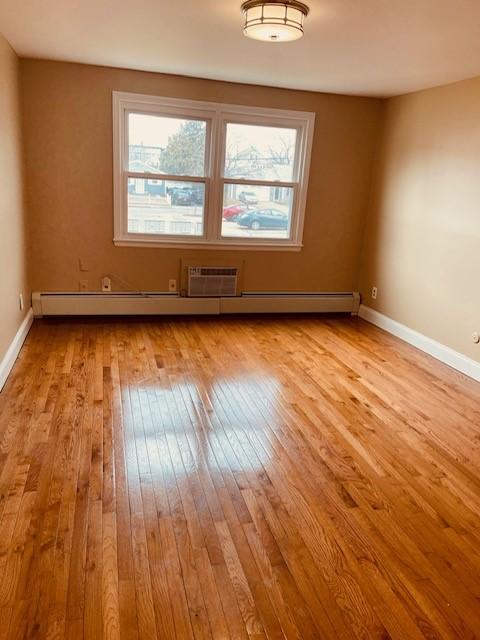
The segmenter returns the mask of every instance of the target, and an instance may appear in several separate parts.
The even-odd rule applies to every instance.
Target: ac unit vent
[[[235,296],[237,285],[237,268],[231,267],[188,267],[188,297],[214,297]]]

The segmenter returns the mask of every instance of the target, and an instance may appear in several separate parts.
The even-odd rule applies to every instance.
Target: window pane
[[[235,184],[224,184],[224,191],[222,225],[222,237],[261,238],[268,239],[272,238],[287,239],[290,233],[291,216],[293,197],[293,189],[289,187],[248,186]]]
[[[205,156],[206,122],[202,121],[131,113],[129,117],[129,171],[148,173],[153,172],[174,175],[205,176]]]
[[[296,139],[297,130],[291,129],[252,125],[228,123],[226,137],[225,167],[224,176],[231,178],[276,181],[293,181],[293,175]]]
[[[129,177],[128,182],[128,233],[157,234],[201,236],[203,233],[204,207],[204,197],[205,185],[201,183],[144,179]]]

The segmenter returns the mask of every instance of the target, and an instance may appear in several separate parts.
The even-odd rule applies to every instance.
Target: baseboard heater
[[[346,313],[357,314],[359,309],[360,293],[306,293],[272,292],[245,292],[240,297],[221,298],[221,313],[329,313]]]
[[[357,315],[360,303],[360,295],[356,293],[300,293],[278,292],[248,292],[236,297],[181,297],[180,295],[160,292],[78,293],[79,292],[44,293],[34,292],[32,296],[32,304],[35,317],[62,316],[140,315],[208,315],[254,313],[349,313]]]

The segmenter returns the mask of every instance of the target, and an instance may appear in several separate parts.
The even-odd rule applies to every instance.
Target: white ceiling
[[[480,0],[306,0],[312,10],[306,21],[304,39],[291,43],[262,43],[247,39],[242,34],[241,0],[20,0],[0,0],[0,30],[20,56],[54,59],[162,72],[291,88],[364,95],[389,96],[480,75]]]

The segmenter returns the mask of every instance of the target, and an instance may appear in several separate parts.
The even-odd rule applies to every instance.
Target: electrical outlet
[[[20,310],[23,310],[24,308],[24,300],[23,295],[21,292],[19,295],[19,306]]]
[[[373,286],[371,292],[371,298],[375,300],[376,299],[377,299],[378,292],[378,288],[375,286]]]
[[[82,291],[88,291],[88,280],[83,279],[79,281],[79,290]]]
[[[104,276],[102,280],[102,291],[105,292],[111,292],[111,280],[108,276]]]
[[[476,332],[475,331],[472,335],[473,342],[476,344],[479,344],[480,342],[480,333]]]
[[[169,279],[168,286],[169,291],[172,292],[176,292],[177,290],[177,280],[175,279]]]

